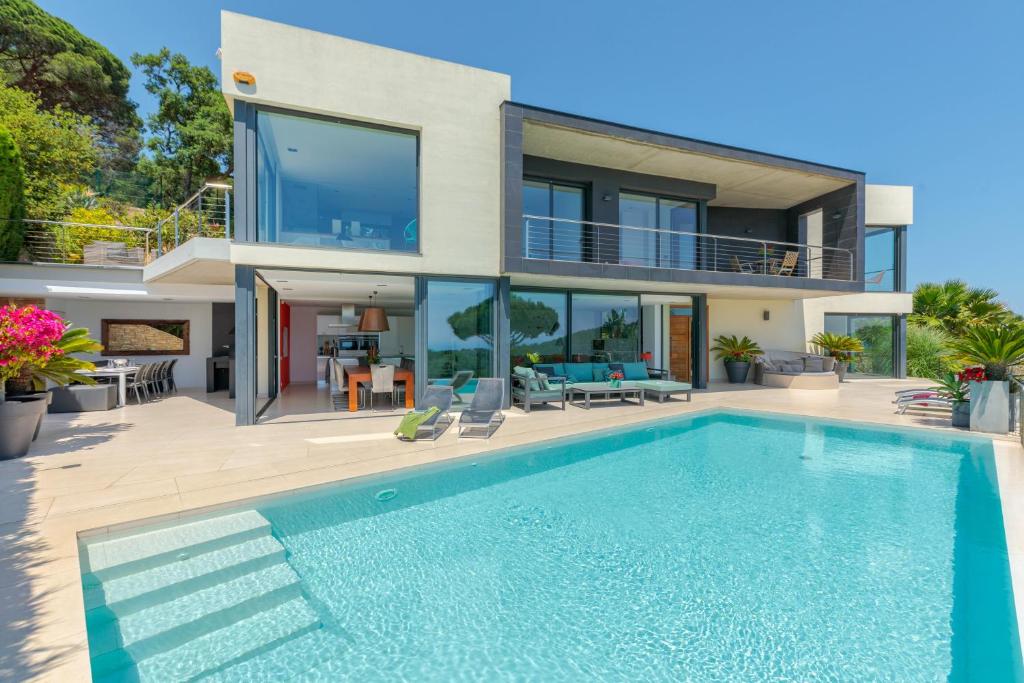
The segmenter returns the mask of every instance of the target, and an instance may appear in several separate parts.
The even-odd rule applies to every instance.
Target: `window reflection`
[[[571,352],[572,360],[580,362],[631,362],[638,359],[640,329],[639,300],[636,295],[574,294],[572,296],[572,321]]]
[[[257,220],[259,241],[321,247],[397,251],[417,251],[419,242],[418,205],[417,135],[406,132],[261,111],[257,118]]]

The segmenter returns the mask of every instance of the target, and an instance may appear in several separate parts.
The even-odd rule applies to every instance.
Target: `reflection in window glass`
[[[257,120],[257,220],[259,241],[337,248],[402,251],[417,251],[419,242],[418,199],[417,136],[411,133],[260,111]]]
[[[636,295],[575,294],[571,297],[572,315],[571,355],[574,362],[632,362],[638,359],[640,330],[639,300]]]
[[[430,381],[459,384],[455,391],[463,397],[473,392],[475,378],[492,376],[495,285],[490,282],[431,281],[427,285],[427,373]]]
[[[511,312],[510,329],[512,365],[528,365],[532,363],[530,355],[536,354],[540,362],[565,362],[568,330],[567,321],[567,295],[563,292],[512,291],[510,303]]]
[[[696,238],[691,233],[698,233],[698,211],[696,202],[628,193],[619,193],[619,221],[623,228],[621,237],[619,262],[625,265],[636,265],[653,267],[691,269],[696,268]],[[688,233],[676,235],[670,233]]]
[[[867,375],[893,377],[895,372],[894,345],[895,317],[888,316],[825,314],[825,331],[855,337],[861,340],[865,351],[854,356],[849,368],[849,373]]]
[[[579,187],[567,186],[545,181],[525,180],[523,186],[523,201],[524,215],[556,218],[565,220],[546,220],[542,218],[524,218],[525,252],[528,258],[581,262],[583,226],[578,222],[584,220],[585,202],[584,190]]]
[[[896,291],[896,250],[895,229],[890,227],[870,227],[865,229],[864,255],[865,269],[864,275],[866,291]]]

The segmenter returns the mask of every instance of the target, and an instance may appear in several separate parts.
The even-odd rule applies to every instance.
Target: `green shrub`
[[[940,380],[948,373],[959,369],[959,364],[952,358],[948,349],[949,336],[940,329],[916,324],[909,324],[907,330],[907,375],[911,377],[929,378]]]
[[[10,132],[4,127],[0,126],[0,261],[17,261],[24,239],[24,166],[18,146]]]

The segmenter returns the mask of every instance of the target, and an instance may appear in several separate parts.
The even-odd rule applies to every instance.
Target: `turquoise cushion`
[[[560,363],[541,363],[537,364],[534,364],[533,369],[537,372],[546,374],[549,377],[565,377],[565,371],[564,364]]]
[[[541,386],[533,369],[519,366],[516,366],[513,370],[514,374],[519,377],[525,379],[531,391],[540,390]]]
[[[623,363],[624,379],[633,381],[649,379],[649,374],[647,368],[646,363],[642,362],[632,362],[630,363]]]
[[[605,381],[608,379],[608,375],[610,371],[609,364],[605,363],[593,363],[592,375],[593,381]]]
[[[576,382],[586,382],[593,381],[593,363],[566,363],[564,366],[567,377]]]

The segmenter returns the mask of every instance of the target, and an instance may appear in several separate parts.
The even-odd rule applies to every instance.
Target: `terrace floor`
[[[515,408],[491,440],[457,438],[452,428],[435,442],[402,443],[391,435],[400,413],[361,414],[344,420],[315,415],[243,428],[234,427],[233,403],[222,394],[210,400],[203,392],[183,391],[163,399],[106,412],[47,416],[39,438],[26,458],[0,463],[0,624],[0,680],[89,680],[89,666],[76,540],[80,532],[94,533],[232,504],[256,497],[558,437],[714,408],[756,410],[885,424],[950,430],[948,415],[895,415],[891,403],[894,390],[920,384],[913,381],[850,380],[837,392],[775,389],[746,385],[718,385],[694,394],[692,401],[647,402],[646,406],[599,401],[589,412],[571,405],[564,411],[541,406],[528,415]],[[994,440],[1016,594],[1024,596],[1024,449],[1012,438]]]

